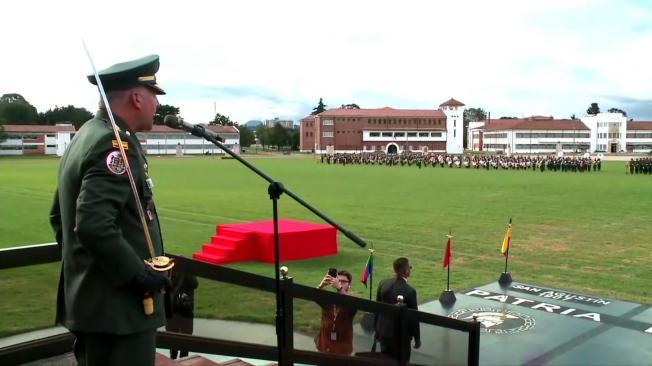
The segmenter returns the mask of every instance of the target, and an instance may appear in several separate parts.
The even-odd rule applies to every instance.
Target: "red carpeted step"
[[[228,245],[214,244],[203,244],[202,249],[202,253],[224,257],[224,262],[230,262],[251,260],[249,251],[243,246],[232,247]]]
[[[236,359],[231,360],[223,362],[219,365],[226,366],[252,366],[252,364],[246,362],[236,358]]]
[[[217,244],[225,246],[229,246],[233,248],[244,245],[248,244],[248,239],[236,238],[224,235],[219,235],[221,236],[212,236],[211,239],[211,244]]]
[[[216,228],[216,236],[227,236],[235,238],[245,239],[249,239],[248,238],[251,233],[249,230],[239,230],[239,229],[223,225],[217,225]]]
[[[197,260],[213,264],[221,264],[225,263],[225,257],[221,255],[218,255],[201,252],[195,252],[197,253],[193,253],[192,257]]]
[[[189,366],[217,366],[224,365],[221,363],[217,363],[201,356],[197,355],[193,355],[178,359],[177,362],[178,365]]]
[[[159,353],[155,353],[155,366],[177,366],[178,364],[177,362]]]

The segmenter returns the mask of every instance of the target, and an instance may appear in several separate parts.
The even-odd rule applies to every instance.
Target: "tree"
[[[320,97],[318,105],[314,108],[311,114],[311,115],[315,115],[321,113],[325,111],[327,106],[323,103],[323,99],[321,98]]]
[[[0,124],[0,143],[7,139],[8,135],[4,132],[4,126]]]
[[[463,118],[464,122],[468,125],[468,122],[481,121],[486,119],[487,115],[487,113],[481,108],[469,108],[464,111]]]
[[[627,113],[624,111],[620,109],[616,108],[611,108],[607,111],[610,113],[620,113],[625,117],[627,117]]]
[[[225,116],[217,112],[213,120],[214,121],[209,122],[209,125],[215,125],[234,126],[238,126],[238,123],[233,121],[227,116]]]
[[[36,108],[28,102],[19,94],[11,93],[13,94],[5,94],[0,97],[0,119],[6,122],[5,124],[38,124],[38,114]]]
[[[503,120],[508,119],[518,119],[517,117],[507,116],[501,116],[499,119]]]
[[[244,126],[243,126],[239,128],[240,134],[240,143],[241,147],[248,147],[253,143],[255,142],[254,132],[248,127]]]
[[[255,133],[259,143],[263,148],[267,145],[269,145],[269,128],[262,124],[256,127]]]
[[[280,124],[274,124],[274,126],[270,129],[269,138],[271,144],[277,146],[279,150],[283,147],[289,145],[290,141],[290,135],[288,129],[284,127]]]
[[[341,105],[341,109],[360,109],[360,108],[357,104],[353,103],[349,104],[343,104]]]
[[[468,149],[467,133],[469,126],[469,122],[481,121],[486,119],[487,113],[481,108],[469,108],[465,110],[463,116],[463,146]]]
[[[162,104],[157,107],[156,113],[154,117],[154,124],[156,124],[160,125],[164,124],[164,120],[165,116],[170,115],[178,116],[180,112],[179,108],[174,106],[165,104]]]
[[[589,115],[595,115],[601,112],[597,102],[596,104],[595,101],[593,104],[592,102],[589,108],[588,108],[586,113]]]
[[[92,113],[84,108],[78,108],[72,105],[64,107],[55,106],[55,109],[49,109],[45,112],[39,113],[38,118],[40,124],[53,125],[57,123],[71,123],[78,129],[87,121],[93,117]]]
[[[290,130],[290,143],[292,150],[299,150],[300,140],[300,131],[298,128],[294,128]]]

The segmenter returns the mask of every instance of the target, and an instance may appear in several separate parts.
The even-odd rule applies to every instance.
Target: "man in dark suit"
[[[163,243],[152,192],[153,183],[149,176],[147,159],[135,133],[152,129],[154,114],[158,105],[157,95],[166,93],[156,84],[155,74],[159,66],[159,56],[153,55],[128,62],[117,64],[98,73],[104,87],[122,142],[122,146],[132,172],[133,186],[109,118],[108,111],[103,102],[95,117],[81,127],[69,145],[60,163],[57,188],[50,216],[50,221],[61,249],[62,263],[57,302],[56,321],[70,330],[76,337],[74,352],[79,365],[154,365],[156,329],[166,323],[161,289],[169,286],[169,280],[164,272],[155,271],[143,261],[163,255]],[[145,217],[141,218],[132,189],[137,191]],[[94,75],[88,75],[90,83],[97,84]],[[145,238],[145,229],[151,239]]]
[[[409,361],[411,348],[410,343],[414,338],[414,348],[417,349],[421,346],[420,335],[420,328],[418,320],[408,318],[407,335],[404,339],[399,339],[399,330],[396,326],[396,318],[387,314],[382,313],[376,314],[375,323],[375,338],[380,341],[381,348],[381,352],[395,359],[399,358],[399,350],[405,354],[405,359]],[[392,304],[396,304],[398,295],[403,296],[403,302],[411,309],[418,310],[416,290],[409,285],[407,280],[411,273],[412,268],[407,258],[401,257],[395,260],[393,264],[395,277],[381,281],[377,290],[377,301]]]

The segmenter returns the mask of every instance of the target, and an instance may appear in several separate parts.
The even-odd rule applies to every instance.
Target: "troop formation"
[[[652,158],[640,158],[636,159],[631,159],[626,165],[626,171],[629,170],[629,174],[652,174]]]
[[[322,154],[320,158],[321,163],[347,165],[347,164],[401,166],[432,167],[441,167],[494,170],[501,169],[543,171],[547,170],[567,172],[580,172],[601,171],[602,161],[598,158],[543,156],[524,156],[512,157],[496,155],[455,155],[432,153],[410,152],[403,152],[399,154],[387,154],[383,152],[365,152],[361,153],[348,153]],[[649,168],[650,159],[647,159]]]

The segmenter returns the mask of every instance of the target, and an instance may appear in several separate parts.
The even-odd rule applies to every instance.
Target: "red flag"
[[[446,246],[445,253],[443,260],[443,268],[447,268],[449,266],[451,257],[451,240],[449,236]]]

